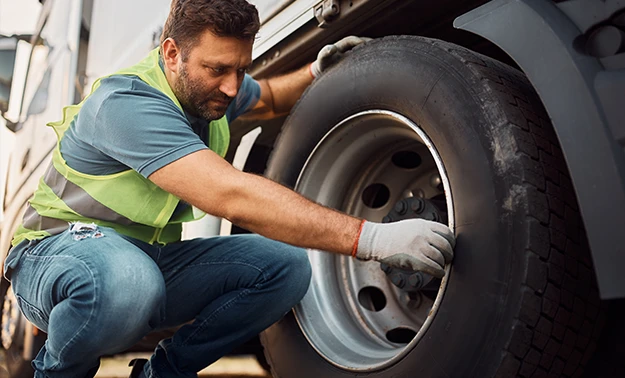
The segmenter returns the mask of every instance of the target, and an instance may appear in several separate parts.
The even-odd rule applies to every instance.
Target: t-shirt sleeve
[[[235,98],[229,106],[226,113],[227,120],[230,122],[234,121],[235,119],[254,107],[258,102],[260,98],[260,86],[257,81],[247,74],[246,73],[241,86]]]
[[[135,170],[145,177],[159,169],[191,153],[207,148],[206,144],[195,134],[183,113],[166,95],[135,79],[130,89],[126,88],[107,92],[96,111],[91,132],[80,134],[92,137],[86,142],[108,156]]]

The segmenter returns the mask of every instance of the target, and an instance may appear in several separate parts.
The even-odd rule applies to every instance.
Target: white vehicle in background
[[[235,122],[232,126],[232,147],[226,158],[247,171],[264,174],[323,204],[378,223],[410,218],[425,218],[448,223],[458,234],[455,260],[442,281],[422,274],[310,251],[313,274],[311,288],[299,306],[259,336],[263,346],[249,346],[275,377],[332,378],[362,376],[381,378],[400,377],[609,377],[624,376],[625,303],[625,154],[625,3],[617,0],[465,0],[257,0],[262,26],[254,48],[251,75],[260,78],[287,72],[313,60],[321,47],[348,35],[373,37],[313,83],[288,117],[261,123]],[[5,121],[15,140],[5,181],[4,216],[0,231],[0,256],[3,260],[26,203],[48,163],[56,138],[46,123],[60,118],[63,106],[81,101],[95,79],[136,62],[157,45],[170,0],[46,0],[30,44],[30,61],[24,88],[9,93],[21,99],[17,118]],[[3,279],[2,346],[6,352],[10,378],[33,376],[29,363],[46,336],[21,317],[8,282]],[[12,62],[17,42],[9,37],[0,40],[0,110],[4,113],[8,103]],[[186,236],[247,232],[211,218],[185,229]],[[153,335],[135,348],[146,348],[161,335]]]

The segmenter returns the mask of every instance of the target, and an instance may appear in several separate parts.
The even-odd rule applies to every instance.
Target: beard
[[[183,63],[181,67],[179,77],[174,86],[175,94],[182,106],[185,110],[195,116],[199,116],[209,121],[213,121],[221,118],[225,115],[228,105],[234,99],[222,93],[219,89],[207,91],[203,86],[201,80],[195,80],[190,78],[187,69],[186,64]],[[222,106],[211,103],[212,100],[226,103],[226,105]]]

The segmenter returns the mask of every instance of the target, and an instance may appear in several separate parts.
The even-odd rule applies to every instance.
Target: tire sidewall
[[[441,51],[427,39],[410,38],[410,40],[374,41],[356,50],[314,83],[290,115],[269,163],[267,176],[293,188],[308,157],[321,139],[335,124],[360,111],[376,109],[392,111],[407,117],[424,130],[442,159],[449,179],[454,206],[457,241],[456,254],[445,294],[439,310],[425,335],[408,355],[392,367],[365,375],[374,377],[435,376],[491,376],[501,362],[495,356],[499,356],[512,331],[512,321],[518,305],[522,268],[517,256],[523,251],[525,209],[507,206],[505,200],[516,185],[521,183],[514,164],[509,164],[495,145],[506,142],[506,133],[500,129],[502,116],[498,113],[497,100],[472,72],[454,57]],[[306,376],[355,376],[329,364],[310,347],[290,314],[265,332],[263,339],[275,372],[281,377],[302,376],[301,363],[306,365]],[[293,354],[294,348],[298,351],[298,363],[284,362],[285,358],[275,358],[283,353]]]

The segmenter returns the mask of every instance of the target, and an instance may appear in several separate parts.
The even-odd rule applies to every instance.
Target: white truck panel
[[[87,65],[88,87],[99,77],[112,73],[117,70],[131,65],[139,61],[155,46],[154,42],[159,40],[161,31],[169,10],[170,0],[94,0]]]

